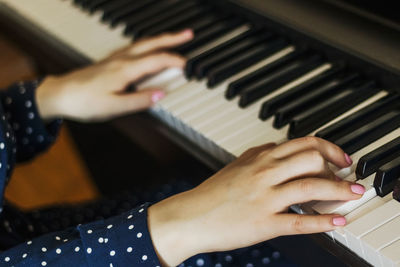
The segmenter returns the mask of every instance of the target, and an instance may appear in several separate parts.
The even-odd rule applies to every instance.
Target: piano
[[[333,232],[303,237],[288,237],[270,241],[286,253],[298,256],[298,262],[305,266],[400,266],[400,52],[400,25],[394,2],[384,1],[379,5],[375,1],[259,0],[34,0],[0,0],[0,25],[29,45],[29,49],[44,69],[54,58],[60,72],[100,60],[114,50],[124,46],[137,39],[168,31],[192,28],[196,35],[195,40],[175,49],[189,59],[185,70],[169,69],[136,85],[137,90],[151,86],[162,86],[169,94],[149,112],[161,123],[167,136],[195,155],[199,160],[216,169],[230,162],[250,147],[269,142],[281,143],[292,138],[315,135],[338,144],[353,158],[354,166],[336,173],[345,180],[358,182],[366,187],[366,193],[360,200],[347,202],[316,202],[293,206],[293,211],[300,213],[339,213],[346,216],[349,225]]]

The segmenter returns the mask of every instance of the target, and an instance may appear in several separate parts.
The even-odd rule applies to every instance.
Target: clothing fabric
[[[45,122],[40,118],[35,99],[35,91],[39,81],[33,82],[21,82],[0,93],[0,250],[0,266],[104,266],[108,267],[121,266],[149,266],[153,267],[161,265],[153,246],[147,223],[147,210],[150,204],[146,201],[155,202],[181,191],[189,189],[191,185],[181,182],[158,189],[144,197],[130,194],[123,194],[114,199],[106,199],[79,207],[75,206],[67,206],[25,213],[4,202],[4,191],[16,163],[31,159],[48,148],[55,140],[62,121]],[[244,266],[248,267],[259,266],[294,266],[275,250],[265,244],[261,244],[253,247],[229,252],[198,255],[184,262],[179,266]]]

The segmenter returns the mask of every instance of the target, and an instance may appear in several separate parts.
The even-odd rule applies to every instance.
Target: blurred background
[[[99,196],[99,192],[92,179],[72,139],[66,126],[64,125],[60,133],[60,137],[47,153],[41,155],[32,162],[21,164],[14,170],[14,174],[6,191],[6,198],[20,207],[24,209],[30,209],[50,205],[57,203],[75,203],[94,199]],[[35,79],[37,75],[34,64],[32,59],[20,49],[2,33],[0,31],[0,51],[2,51],[0,58],[0,88],[5,88],[12,83],[21,80]]]

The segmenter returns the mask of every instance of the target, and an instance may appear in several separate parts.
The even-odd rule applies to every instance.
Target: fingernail
[[[334,217],[332,221],[333,223],[333,225],[338,226],[342,226],[346,225],[346,221],[345,217]]]
[[[184,35],[191,36],[193,35],[193,31],[190,29],[185,29],[183,32]]]
[[[163,91],[156,91],[158,92],[154,92],[151,97],[153,103],[157,103],[159,101],[163,98],[164,98],[165,94]]]
[[[357,184],[353,184],[352,186],[351,184],[351,190],[353,193],[361,195],[365,193],[365,188],[361,185]]]
[[[353,161],[350,156],[346,153],[345,152],[345,156],[346,162],[350,165],[354,164],[353,163]]]
[[[340,177],[336,176],[335,175],[335,180],[338,181],[342,181],[342,179]]]

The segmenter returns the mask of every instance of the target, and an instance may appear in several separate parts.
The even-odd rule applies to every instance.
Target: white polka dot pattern
[[[147,227],[147,213],[148,203],[124,214],[101,221],[86,224],[54,234],[48,234],[33,240],[27,241],[6,251],[0,252],[0,266],[111,266],[130,266],[157,267],[161,266],[155,251]],[[0,90],[0,104],[5,112],[1,115],[0,126],[0,186],[5,185],[15,164],[15,160],[28,160],[46,149],[53,143],[61,125],[61,119],[47,124],[42,121],[38,112],[35,100],[35,90],[38,83],[25,83],[21,82],[7,90]],[[211,267],[234,266],[236,260],[229,253],[219,257],[219,262],[213,263],[204,255],[195,257],[179,266],[204,266]],[[276,251],[266,256],[253,251],[252,256],[258,260],[258,264],[268,265],[272,262],[279,260],[282,256]],[[11,233],[14,226],[7,221],[0,221],[0,227]],[[25,230],[33,234],[37,229],[32,225],[27,225]],[[254,261],[244,262],[241,266],[251,267],[256,266]],[[4,197],[0,191],[0,200]],[[0,214],[4,208],[0,206]]]

